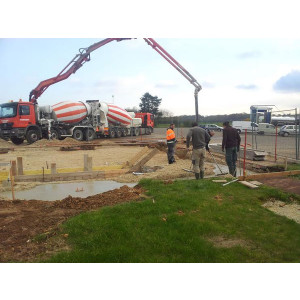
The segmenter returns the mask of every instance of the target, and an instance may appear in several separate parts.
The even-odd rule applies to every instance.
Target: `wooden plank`
[[[212,180],[212,182],[221,183],[225,183],[228,181],[226,180]]]
[[[82,179],[87,179],[106,178],[115,177],[119,176],[128,172],[128,169],[119,169],[121,170],[99,171],[88,172],[66,173],[49,174],[39,175],[28,175],[16,176],[15,179],[16,182],[27,182],[40,181],[38,182],[45,181],[49,182],[54,181],[68,181]]]
[[[141,167],[145,165],[150,159],[156,155],[159,151],[157,148],[155,148],[151,150],[142,160],[138,162],[134,165],[132,167],[129,171],[130,172],[136,172],[141,171]]]
[[[249,175],[245,177],[244,176],[240,176],[239,179],[241,180],[245,180],[254,179],[254,180],[262,178],[270,178],[283,177],[287,176],[296,175],[300,174],[300,170],[295,170],[291,171],[276,172],[268,173],[264,173]]]
[[[250,183],[258,186],[262,185],[263,183],[256,181],[250,181]]]
[[[258,188],[258,186],[250,183],[246,181],[239,181],[240,183],[252,189]]]
[[[144,147],[141,151],[136,154],[132,159],[128,161],[124,164],[123,164],[122,168],[129,167],[131,167],[149,151],[149,148],[148,147]]]

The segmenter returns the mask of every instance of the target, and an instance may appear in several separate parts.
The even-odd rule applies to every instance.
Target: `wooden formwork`
[[[113,177],[116,177],[126,173],[129,170],[123,169],[121,170],[99,171],[84,172],[62,173],[51,174],[35,175],[25,175],[15,176],[15,182],[42,182],[63,181],[81,180],[96,179],[105,179]]]

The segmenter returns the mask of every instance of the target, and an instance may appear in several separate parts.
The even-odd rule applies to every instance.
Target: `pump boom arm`
[[[87,48],[83,48],[79,49],[80,54],[77,54],[57,76],[47,79],[39,83],[37,87],[31,91],[29,97],[29,101],[33,103],[37,103],[37,100],[49,86],[56,83],[66,79],[72,74],[73,74],[87,62],[90,61],[90,53],[103,46],[113,41],[121,41],[130,39],[132,38],[107,38],[92,45]],[[201,86],[193,76],[182,66],[164,49],[152,38],[144,38],[148,45],[149,45],[165,59],[179,72],[195,87],[195,100],[196,120],[198,123],[198,94],[201,89]]]

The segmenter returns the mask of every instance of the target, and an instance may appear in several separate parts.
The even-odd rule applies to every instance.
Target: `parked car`
[[[258,124],[253,122],[247,121],[233,121],[232,123],[232,127],[238,129],[236,130],[240,133],[245,132],[245,130],[246,128],[248,132],[252,132],[252,130],[256,132],[258,129]]]
[[[207,129],[211,131],[222,131],[223,129],[223,128],[215,124],[204,124],[206,125],[201,125],[202,128]]]
[[[290,135],[295,135],[296,133],[296,125],[285,125],[281,127],[279,133],[280,136],[284,136],[286,137]],[[297,125],[297,134],[299,134],[299,129],[300,131],[299,125]]]
[[[258,126],[257,134],[276,134],[276,127],[274,125],[267,123],[259,123]]]

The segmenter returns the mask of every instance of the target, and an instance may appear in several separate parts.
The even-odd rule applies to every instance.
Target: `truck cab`
[[[135,118],[141,118],[142,120],[142,128],[147,128],[153,132],[154,124],[154,118],[153,114],[149,113],[146,113],[138,112],[136,113],[135,114]]]
[[[26,138],[29,143],[36,141],[40,136],[40,132],[36,126],[37,118],[36,106],[32,103],[28,102],[22,102],[21,100],[18,102],[11,102],[0,104],[0,137],[7,140],[9,139],[15,144],[21,144]]]

